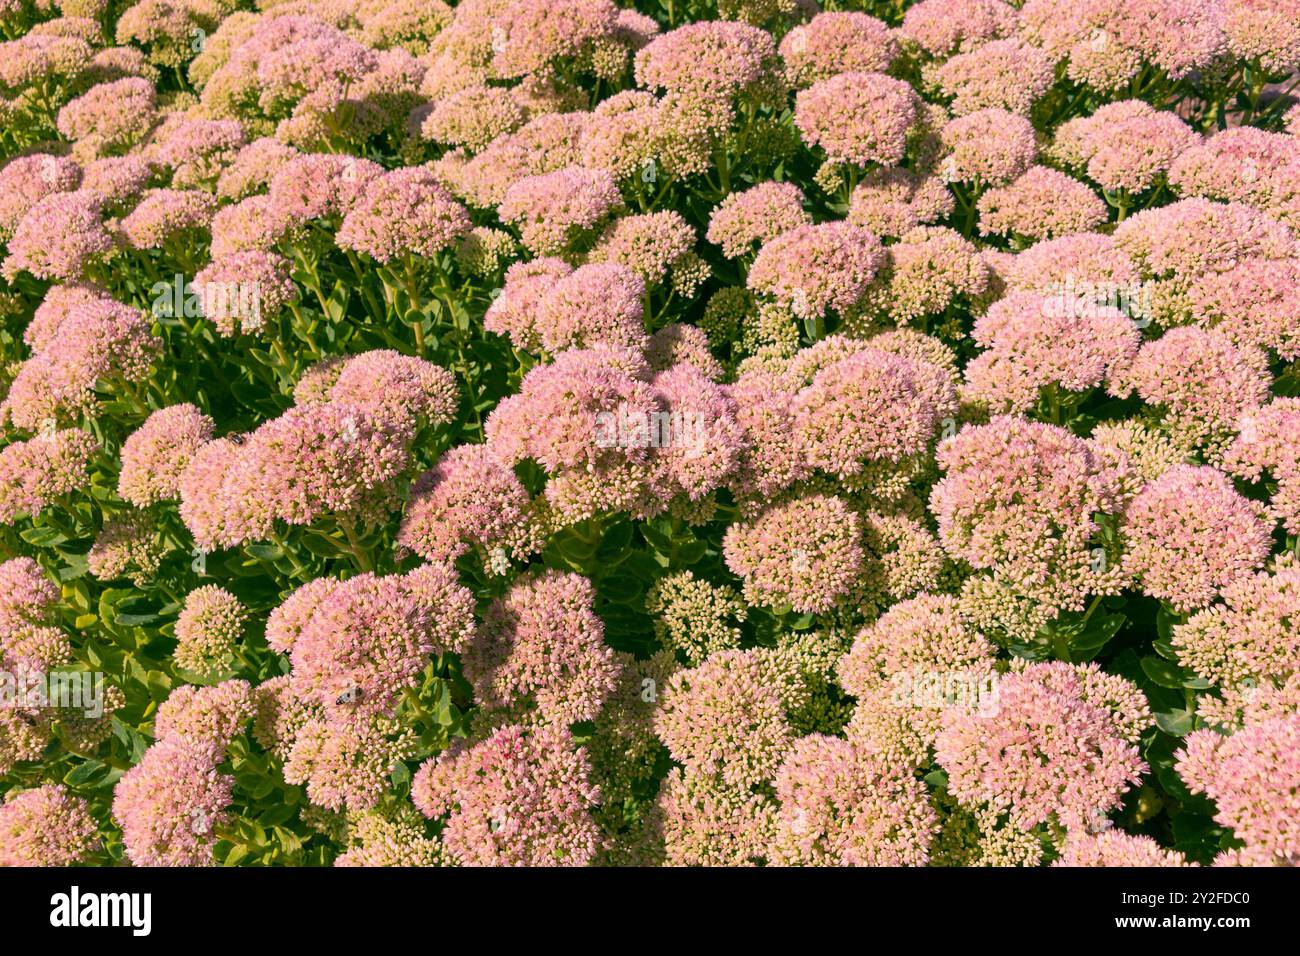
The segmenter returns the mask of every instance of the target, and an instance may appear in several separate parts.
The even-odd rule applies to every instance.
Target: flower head
[[[1271,548],[1271,526],[1259,516],[1258,509],[1234,489],[1231,480],[1219,470],[1206,466],[1181,465],[1172,468],[1146,486],[1125,508],[1122,532],[1125,542],[1123,561],[1126,572],[1136,577],[1143,592],[1168,602],[1183,613],[1207,605],[1227,585],[1262,566]]]

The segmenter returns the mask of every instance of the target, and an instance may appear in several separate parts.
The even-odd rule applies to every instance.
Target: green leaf
[[[347,553],[346,548],[341,544],[317,532],[306,532],[300,539],[304,547],[311,553],[321,557],[333,559]]]
[[[73,788],[83,788],[91,785],[92,781],[107,769],[107,765],[96,759],[92,758],[80,763],[66,774],[63,779],[64,783]]]
[[[609,600],[624,604],[633,602],[643,594],[645,589],[643,583],[632,576],[627,574],[618,574],[601,580],[600,587],[600,593]]]
[[[69,540],[68,536],[53,528],[47,527],[31,527],[20,532],[20,537],[25,541],[39,548],[49,548]]]
[[[555,544],[560,553],[568,560],[583,567],[595,555],[599,542],[587,541],[574,535],[564,535],[556,539]]]
[[[163,672],[154,670],[147,673],[144,682],[153,700],[159,702],[165,701],[170,694],[172,686],[172,679]]]
[[[1178,655],[1170,641],[1164,638],[1160,638],[1152,642],[1152,649],[1161,657],[1169,661],[1178,663]]]
[[[234,845],[225,858],[224,865],[229,866],[236,866],[249,855],[249,851],[247,847],[243,845]]]
[[[1186,709],[1178,709],[1165,712],[1158,712],[1154,714],[1157,726],[1164,732],[1172,736],[1181,737],[1185,736],[1192,731],[1194,724],[1194,715]]]
[[[679,546],[676,555],[677,563],[688,565],[693,565],[703,558],[708,548],[707,542],[696,540]]]
[[[631,545],[634,531],[632,524],[627,521],[618,521],[605,530],[598,552],[603,558],[607,555],[613,557],[620,556]]]
[[[1173,627],[1182,622],[1182,617],[1161,603],[1156,615],[1156,629],[1159,640],[1167,643],[1171,642]]]
[[[1069,642],[1069,655],[1071,662],[1084,663],[1095,659],[1105,646],[1120,630],[1127,621],[1126,615],[1119,613],[1096,613],[1089,621],[1083,632]]]
[[[1180,689],[1184,687],[1189,675],[1184,669],[1173,663],[1158,657],[1146,656],[1141,659],[1142,669],[1146,676],[1160,686],[1175,689]]]
[[[298,811],[298,807],[288,804],[281,804],[265,811],[259,815],[257,819],[260,825],[274,827],[287,822],[295,816]]]
[[[642,536],[652,548],[662,554],[669,554],[673,548],[670,538],[646,522],[638,526]]]
[[[119,613],[117,616],[117,622],[122,625],[130,627],[137,626],[141,626],[153,623],[159,620],[159,615],[155,614],[135,614]]]
[[[273,562],[285,556],[284,553],[278,546],[263,544],[249,544],[244,547],[245,552],[258,559]]]

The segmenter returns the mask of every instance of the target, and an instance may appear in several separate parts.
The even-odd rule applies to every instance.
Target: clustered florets
[[[1294,0],[923,0],[869,13],[798,0],[720,0],[708,14],[626,0],[332,0],[325,2],[0,2],[0,700],[0,865],[579,865],[1293,865],[1300,860],[1300,397],[1300,107],[1266,89],[1300,69],[1300,11]]]

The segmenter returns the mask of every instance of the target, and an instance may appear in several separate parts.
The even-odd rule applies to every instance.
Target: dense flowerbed
[[[795,0],[516,0],[141,0],[0,0],[0,864],[669,865],[1272,865],[1300,860],[1300,110],[1280,91],[1300,64],[1297,0],[937,0],[914,3]]]

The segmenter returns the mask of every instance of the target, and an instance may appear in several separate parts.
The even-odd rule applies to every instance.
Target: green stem
[[[413,258],[409,254],[405,259],[405,283],[412,310],[420,312],[420,305],[417,283]],[[421,312],[412,324],[414,332],[416,352],[422,359],[425,355],[425,345],[423,325],[423,316]]]
[[[357,538],[353,522],[347,521],[339,523],[349,543],[349,549],[359,569],[364,572],[373,572],[375,566]]]

